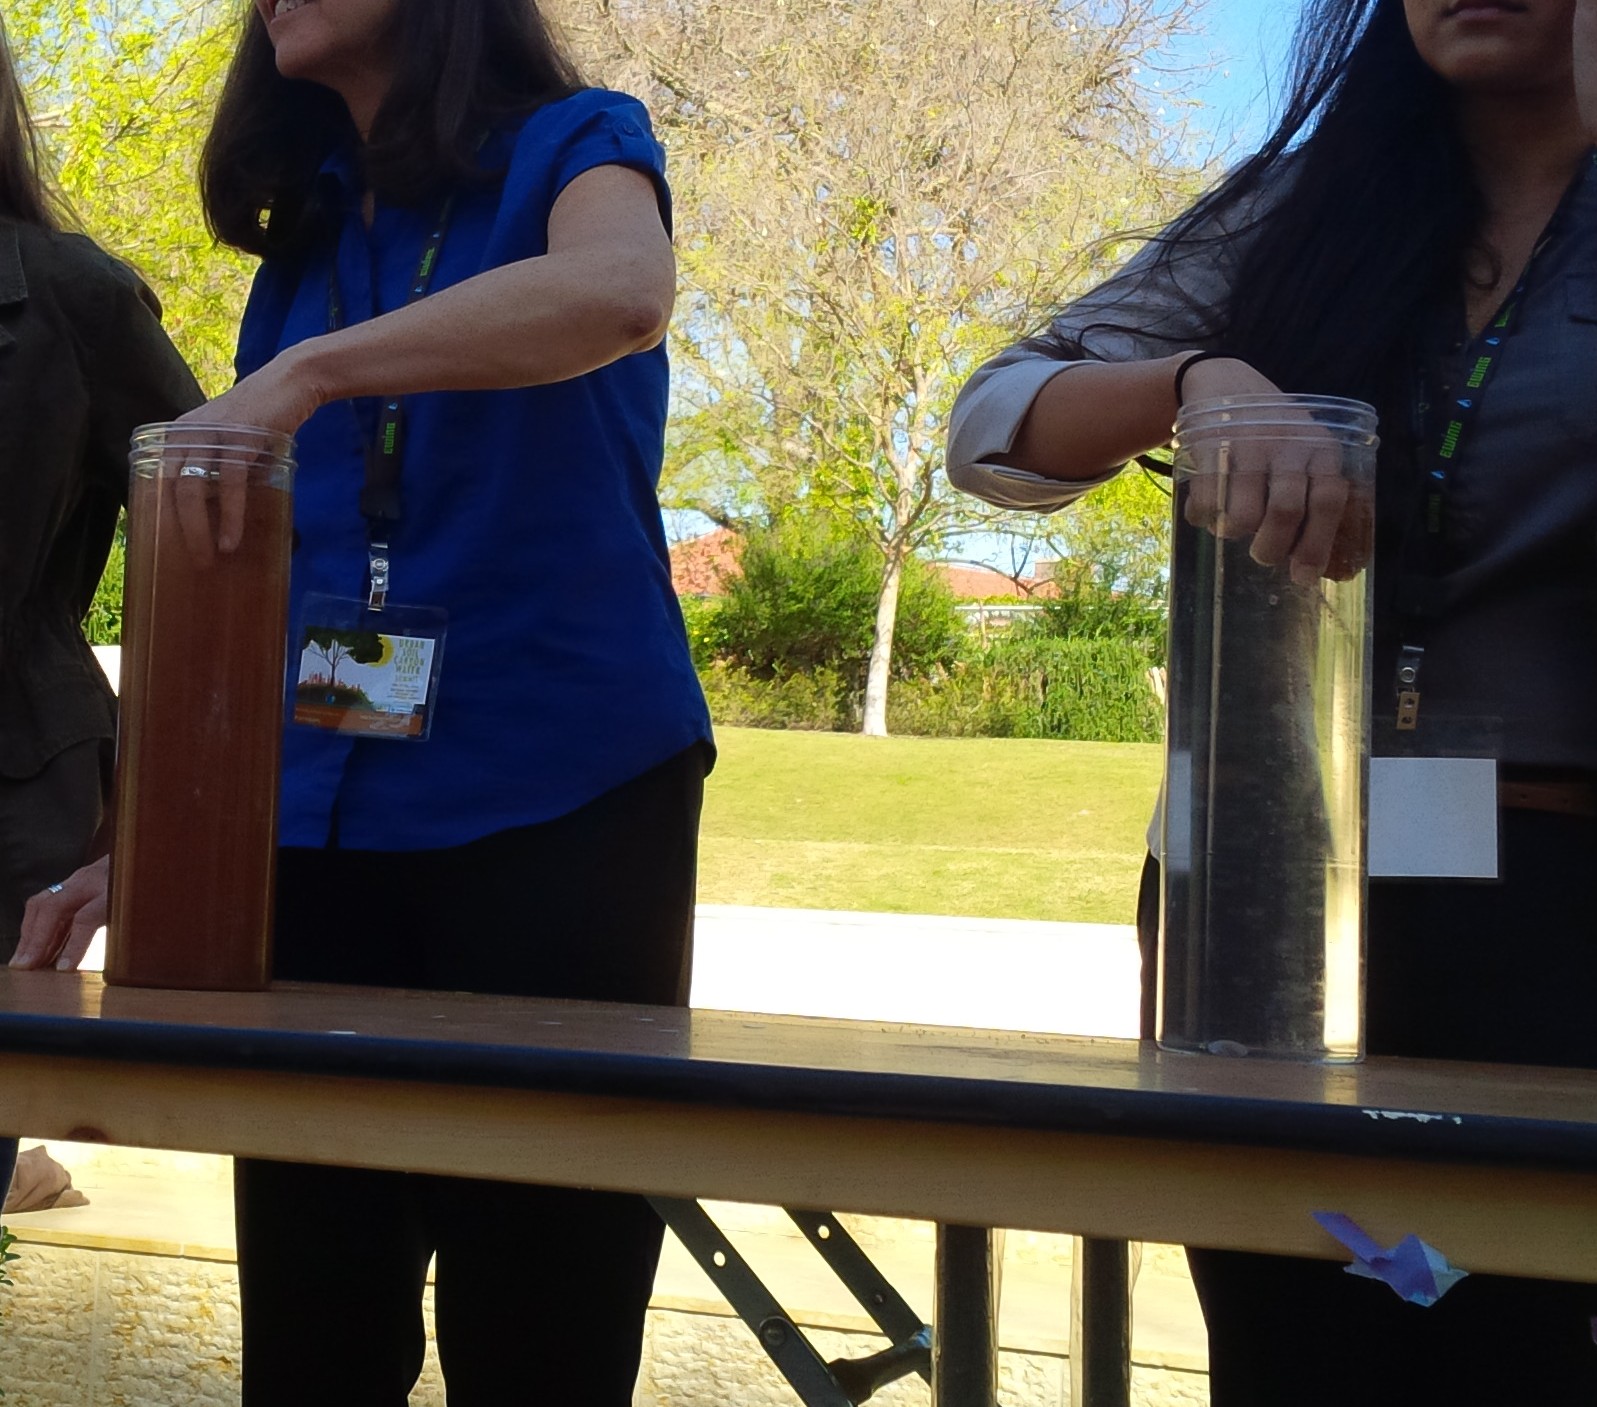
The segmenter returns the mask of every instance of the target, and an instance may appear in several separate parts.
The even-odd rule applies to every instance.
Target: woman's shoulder
[[[102,285],[139,286],[141,282],[131,268],[108,253],[92,239],[83,234],[23,224],[16,226],[20,251],[29,271],[37,277],[74,283],[85,280]]]
[[[505,150],[487,155],[488,164],[502,163],[505,174],[502,200],[509,209],[538,212],[545,219],[550,205],[571,181],[594,167],[621,165],[646,173],[658,187],[663,212],[668,220],[670,199],[665,177],[666,153],[653,133],[647,109],[637,98],[612,90],[588,87],[541,106],[504,133]]]
[[[645,160],[651,165],[663,164],[663,154],[655,137],[647,108],[634,96],[603,88],[585,88],[544,104],[510,124],[504,135],[512,168],[561,167],[575,154],[596,149],[600,154],[613,153],[616,159],[632,162]]]
[[[544,137],[557,137],[562,133],[573,133],[597,123],[609,122],[621,126],[628,125],[639,133],[649,132],[651,127],[648,111],[640,100],[626,93],[600,87],[586,87],[543,104],[521,119],[519,134],[535,133]]]
[[[102,249],[93,239],[79,233],[47,229],[30,225],[17,225],[16,229],[18,249],[31,294],[46,290],[66,309],[92,315],[103,313],[108,302],[134,297],[158,314],[158,304],[144,281],[130,266]]]

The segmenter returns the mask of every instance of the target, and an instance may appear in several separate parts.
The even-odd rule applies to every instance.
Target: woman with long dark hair
[[[19,940],[26,900],[43,885],[61,880],[92,855],[99,830],[115,719],[114,698],[80,630],[112,545],[119,510],[126,497],[128,436],[139,423],[178,415],[203,399],[192,377],[161,331],[156,300],[133,272],[80,235],[66,231],[63,209],[44,177],[39,144],[0,24],[0,961],[10,957]],[[10,1180],[16,1144],[0,1139],[0,1203]]]
[[[396,739],[359,731],[373,713],[339,705],[295,708],[284,746],[274,970],[278,978],[660,1004],[686,1000],[698,820],[710,728],[673,591],[657,498],[668,394],[664,334],[675,294],[669,193],[646,111],[631,97],[582,86],[531,0],[254,0],[205,150],[202,179],[209,221],[222,240],[263,258],[240,333],[235,387],[197,412],[197,422],[260,426],[297,436],[291,656],[316,632],[374,628],[370,608],[388,590],[380,621],[407,621],[430,660],[408,695],[430,717],[430,736]],[[436,1339],[452,1407],[537,1400],[614,1407],[630,1404],[662,1227],[643,1198],[381,1172],[242,1161],[236,1169],[245,1404],[403,1407],[423,1363],[423,1283],[436,1254]],[[40,910],[30,962],[73,959],[73,906],[95,896],[93,874]],[[331,697],[308,651],[300,664],[307,689]]]
[[[1371,1054],[1597,1067],[1597,947],[1582,879],[1597,848],[1597,473],[1597,174],[1576,106],[1570,53],[1575,0],[1307,0],[1286,111],[1269,141],[1111,279],[1064,310],[1046,333],[999,356],[976,373],[955,407],[948,458],[953,482],[998,504],[1047,510],[1062,507],[1166,439],[1179,402],[1280,391],[1359,397],[1380,409],[1383,442],[1376,484],[1374,750],[1497,758],[1502,882],[1372,881],[1368,908],[1367,1043]],[[1470,1276],[1428,1310],[1400,1302],[1385,1285],[1348,1276],[1334,1263],[1194,1250],[1189,1255],[1209,1329],[1214,1406],[1407,1402],[1589,1404],[1597,1393],[1594,1287]],[[1341,507],[1317,505],[1303,474],[1275,474],[1217,529],[1250,542],[1253,557],[1311,583],[1328,570]],[[1474,402],[1441,496],[1419,489],[1449,428],[1435,408],[1463,397]],[[1144,1035],[1152,1034],[1158,871],[1150,860],[1138,909],[1145,973]],[[1423,646],[1423,703],[1412,741],[1396,729],[1399,656]],[[1471,382],[1488,350],[1494,367],[1484,395]]]

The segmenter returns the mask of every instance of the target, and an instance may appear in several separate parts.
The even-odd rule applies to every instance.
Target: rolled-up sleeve
[[[951,414],[946,471],[952,485],[999,507],[1036,512],[1051,512],[1063,508],[1094,487],[1108,481],[1118,470],[1095,480],[1066,482],[988,462],[990,457],[1008,452],[1034,399],[1048,381],[1081,363],[1057,360],[1017,346],[984,364],[961,391]]]
[[[1062,481],[990,462],[1009,451],[1037,395],[1052,378],[1088,361],[1122,362],[1167,356],[1181,350],[1214,347],[1220,319],[1240,257],[1237,225],[1252,226],[1250,215],[1201,231],[1172,246],[1166,234],[1152,240],[1116,274],[1063,309],[1051,322],[1048,338],[1018,343],[982,365],[962,388],[951,410],[945,468],[953,486],[999,507],[1037,512],[1057,511],[1116,476],[1118,468],[1091,480]]]

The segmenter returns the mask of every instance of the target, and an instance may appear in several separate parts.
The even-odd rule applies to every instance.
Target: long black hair
[[[2,19],[0,19],[0,218],[50,229],[61,226],[59,203],[44,180],[37,138],[11,57]]]
[[[1340,394],[1382,404],[1402,371],[1412,333],[1441,289],[1458,286],[1483,223],[1485,204],[1468,158],[1448,85],[1423,62],[1410,35],[1401,0],[1307,0],[1295,39],[1290,91],[1281,118],[1267,141],[1160,236],[1160,260],[1175,260],[1206,241],[1245,241],[1228,304],[1217,312],[1212,340],[1220,349],[1247,361],[1287,391]],[[1054,338],[1054,354],[1081,355]]]
[[[1182,223],[1187,228],[1255,196],[1287,160],[1293,164],[1289,187],[1268,214],[1244,255],[1219,339],[1220,345],[1247,360],[1286,389],[1379,398],[1425,309],[1443,287],[1458,287],[1486,210],[1458,124],[1451,89],[1418,55],[1400,0],[1310,0],[1298,33],[1291,91],[1283,117],[1264,147],[1194,208]]]
[[[479,178],[474,149],[488,125],[577,91],[582,85],[575,67],[560,49],[534,0],[409,0],[396,8],[394,22],[395,74],[363,149],[365,175],[374,192],[397,203],[416,203],[452,183]],[[200,178],[207,223],[220,241],[259,256],[291,252],[304,241],[316,218],[314,176],[329,152],[355,134],[340,96],[323,86],[281,77],[260,13],[250,3],[202,158]]]

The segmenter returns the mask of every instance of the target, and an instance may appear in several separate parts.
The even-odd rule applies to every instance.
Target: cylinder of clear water
[[[285,669],[287,593],[292,531],[293,441],[273,431],[176,423],[142,427],[132,444],[114,839],[105,977],[114,984],[220,990],[258,990],[270,981],[272,908]]]
[[[1159,1045],[1171,1050],[1325,1061],[1362,1058],[1368,702],[1376,417],[1370,406],[1338,398],[1274,395],[1192,403],[1176,424],[1158,1003]],[[1253,558],[1257,529],[1268,522],[1278,548],[1320,533],[1331,539],[1330,564],[1314,582],[1295,581],[1289,562],[1265,566]]]

